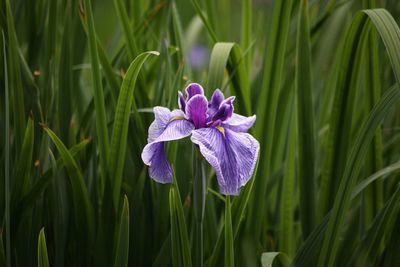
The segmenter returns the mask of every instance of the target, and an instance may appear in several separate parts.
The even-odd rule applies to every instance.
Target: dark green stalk
[[[193,262],[193,266],[197,266],[202,267],[203,265],[203,223],[205,207],[206,193],[206,178],[204,162],[200,156],[198,152],[198,148],[195,146],[193,146],[192,159],[193,157],[193,194],[194,204],[195,224],[194,245],[193,247],[194,251]]]
[[[6,266],[9,267],[11,266],[10,241],[10,182],[9,169],[10,153],[10,149],[9,130],[10,126],[9,117],[9,106],[8,83],[7,61],[6,52],[6,42],[4,34],[4,31],[2,31],[3,39],[4,66],[5,91],[5,213],[6,235]]]
[[[101,80],[100,65],[99,61],[94,22],[91,4],[91,0],[84,0],[85,14],[87,22],[88,28],[89,53],[91,62],[92,80],[93,83],[94,99],[96,118],[96,126],[98,142],[99,145],[100,163],[102,171],[102,175],[106,176],[107,171],[108,157],[110,149],[109,138],[107,124],[107,118],[105,108],[103,88]],[[101,194],[103,193],[104,181],[105,177],[103,177],[101,188]]]
[[[230,196],[226,196],[225,209],[225,266],[228,267],[234,267],[234,249],[233,242],[234,242],[232,226],[231,205]]]

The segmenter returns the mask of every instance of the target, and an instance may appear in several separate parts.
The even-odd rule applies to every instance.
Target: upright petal
[[[211,118],[217,111],[218,110],[221,103],[225,98],[223,94],[220,90],[221,89],[216,89],[213,94],[210,101],[208,106],[209,108],[208,113]]]
[[[233,102],[235,98],[236,97],[232,96],[221,102],[221,103],[218,110],[217,111],[214,115],[212,119],[214,121],[224,121],[228,119],[232,116],[234,108],[233,107]]]
[[[243,116],[235,113],[233,113],[231,118],[230,118],[224,122],[223,126],[232,130],[236,132],[247,132],[254,124],[256,120],[256,115],[255,115],[248,117]]]
[[[166,158],[164,151],[164,142],[168,141],[181,139],[190,135],[192,130],[194,129],[194,125],[190,122],[183,118],[183,112],[179,110],[169,111],[167,108],[157,107],[154,109],[155,113],[155,120],[151,125],[149,129],[149,143],[144,148],[141,156],[144,163],[149,166],[149,173],[151,178],[161,183],[168,183],[172,181],[171,168]]]
[[[186,90],[186,101],[189,101],[193,96],[198,94],[203,95],[204,95],[204,90],[200,84],[196,83],[191,83],[186,87],[185,92]]]
[[[202,128],[206,126],[207,110],[208,106],[208,102],[205,96],[203,95],[195,95],[187,102],[186,109],[186,115],[194,124],[196,129],[198,128]]]
[[[186,103],[183,95],[179,90],[178,92],[178,105],[181,111],[182,110],[184,113],[186,108]]]
[[[240,186],[244,186],[250,178],[254,170],[255,164],[258,158],[259,144],[252,136],[246,133],[237,133],[228,129],[206,128],[193,130],[191,139],[193,143],[199,145],[201,153],[214,169],[216,171],[220,192],[226,195],[235,195],[239,194]]]

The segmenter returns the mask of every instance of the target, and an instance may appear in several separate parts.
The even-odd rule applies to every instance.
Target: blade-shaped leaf
[[[111,149],[109,158],[110,160],[109,168],[110,172],[110,179],[112,180],[113,190],[113,196],[114,204],[117,210],[119,200],[122,181],[122,177],[125,160],[125,155],[127,144],[128,126],[131,109],[134,99],[133,99],[135,84],[140,70],[145,61],[151,55],[159,56],[159,52],[152,51],[140,54],[131,64],[124,78],[118,99],[114,121],[111,143]],[[137,111],[135,113],[136,118],[139,116]]]

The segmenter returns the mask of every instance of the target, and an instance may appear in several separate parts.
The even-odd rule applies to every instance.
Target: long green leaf
[[[234,237],[236,240],[242,221],[244,220],[248,205],[251,194],[253,190],[254,181],[257,174],[258,168],[258,160],[254,170],[253,176],[250,180],[242,190],[240,195],[233,200],[232,207],[232,217],[233,231]],[[209,261],[209,266],[213,266],[217,265],[217,263],[221,261],[223,255],[222,251],[225,239],[224,230],[225,225],[224,224],[221,230]]]
[[[192,0],[191,2],[194,7],[197,14],[198,14],[207,30],[210,36],[211,39],[215,44],[218,40],[217,36],[210,22],[205,13],[204,13],[197,0]]]
[[[12,191],[11,200],[12,205],[16,205],[21,199],[28,189],[28,180],[30,175],[30,171],[32,167],[33,146],[34,140],[33,118],[32,114],[28,119],[23,142],[21,150],[20,158],[18,159],[18,163]]]
[[[117,267],[121,267],[128,266],[129,241],[129,204],[127,196],[125,194],[124,199],[124,201],[121,215],[118,236],[116,250],[116,256],[114,266]]]
[[[50,168],[37,180],[33,183],[29,191],[24,194],[19,203],[16,209],[15,214],[20,214],[26,211],[35,204],[35,202],[40,196],[47,188],[53,178],[53,173],[57,170]],[[88,138],[89,139],[85,139],[71,148],[69,152],[73,157],[79,152],[83,150],[92,140]],[[56,161],[56,168],[59,169],[63,167],[65,163],[62,157]]]
[[[367,92],[366,93],[367,100],[365,104],[367,110],[371,110],[376,103],[378,102],[381,95],[380,72],[380,68],[377,68],[379,61],[378,39],[375,31],[370,31],[369,38],[367,43],[365,59],[366,70],[365,72],[367,81],[365,82],[364,86]],[[364,227],[372,222],[373,218],[383,206],[383,182],[379,179],[368,189],[363,200],[364,202]],[[370,147],[367,157],[367,170],[369,173],[373,173],[383,168],[382,136],[382,133],[381,129],[377,129],[376,134]],[[365,0],[363,5],[367,8],[374,8],[376,5],[374,0]]]
[[[358,148],[362,147],[361,142],[364,146],[364,154],[368,143],[373,137],[374,133],[371,129],[379,126],[379,123],[387,113],[400,99],[400,91],[398,86],[392,86],[385,94],[371,112],[367,122],[365,122],[359,134],[358,143],[353,148],[352,152],[353,158],[360,162],[363,160],[354,156],[358,150]],[[321,243],[324,241],[324,237],[328,227],[328,223],[331,223],[332,213],[334,211],[330,211],[324,218],[320,224],[316,227],[296,254],[290,266],[306,266],[315,265],[316,256],[321,247]],[[360,182],[353,190],[350,200],[355,199],[368,185],[368,183]],[[366,179],[367,181],[371,179]]]
[[[171,234],[172,256],[173,267],[188,267],[192,266],[191,254],[190,253],[190,248],[186,224],[181,200],[178,189],[177,184],[174,177],[174,184],[170,187],[169,196],[170,215],[171,225]]]
[[[299,155],[298,159],[299,173],[300,205],[300,215],[302,226],[303,236],[304,240],[310,233],[314,227],[316,222],[315,214],[316,208],[315,197],[315,139],[314,119],[311,74],[311,60],[310,37],[307,6],[308,1],[301,1],[300,5],[297,38],[297,50],[296,55],[297,61],[296,76],[297,110],[299,145]]]
[[[44,125],[42,125],[43,128],[48,135],[56,146],[63,160],[68,173],[69,177],[72,187],[72,197],[74,208],[74,217],[78,232],[86,244],[88,251],[93,244],[94,238],[94,222],[93,211],[92,207],[90,203],[89,196],[83,178],[76,162],[71,154],[67,149],[60,139],[56,136],[54,132]],[[87,255],[85,256],[89,257],[92,255]]]
[[[250,100],[250,91],[247,71],[245,67],[245,63],[243,61],[242,53],[238,45],[234,43],[227,43],[219,42],[214,45],[211,55],[210,60],[208,80],[206,90],[209,93],[218,88],[223,89],[223,80],[226,67],[232,76],[233,74],[232,80],[234,92],[237,96],[236,101],[238,101],[238,106],[239,112],[245,115],[250,115],[251,111]]]
[[[49,263],[48,256],[46,241],[44,230],[44,228],[43,227],[40,231],[38,241],[38,267],[49,267]]]
[[[261,261],[262,267],[270,267],[275,266],[274,263],[278,261],[279,262],[280,262],[282,266],[287,267],[285,266],[289,266],[289,259],[284,253],[278,252],[265,252],[267,253],[263,253],[261,257]]]
[[[114,4],[123,29],[124,35],[128,50],[129,58],[133,59],[137,53],[137,51],[135,39],[134,34],[132,30],[132,28],[130,24],[128,15],[126,11],[126,7],[124,5],[123,0],[114,0]]]
[[[262,224],[265,220],[266,208],[259,209],[259,205],[265,202],[265,194],[268,177],[272,172],[270,164],[274,146],[274,131],[277,114],[278,98],[282,84],[285,55],[291,15],[292,1],[275,1],[274,6],[272,26],[271,30],[267,39],[268,41],[264,64],[263,79],[260,91],[256,91],[258,100],[257,115],[257,120],[255,132],[256,137],[260,142],[260,169],[256,178],[254,194],[251,200],[251,206],[248,223],[246,224],[247,231],[252,232],[254,237],[258,238],[261,233]]]
[[[158,52],[153,51],[151,52],[146,52],[139,55],[131,64],[124,78],[118,99],[114,121],[111,143],[111,149],[109,158],[110,160],[109,168],[110,172],[110,179],[112,180],[113,190],[113,196],[114,204],[117,210],[119,200],[122,181],[122,177],[125,160],[125,155],[127,144],[127,139],[129,119],[132,105],[134,100],[133,98],[135,85],[140,70],[146,59],[151,55],[159,56]]]
[[[3,43],[4,67],[5,89],[5,96],[4,100],[5,112],[5,126],[4,124],[5,132],[5,140],[4,146],[5,154],[4,183],[5,183],[4,187],[5,215],[6,241],[6,266],[9,267],[11,266],[11,244],[10,215],[10,200],[11,196],[10,175],[10,118],[9,111],[10,113],[9,102],[9,94],[8,69],[6,51],[6,41],[4,31],[2,31]]]
[[[21,148],[24,136],[24,127],[26,122],[26,118],[24,102],[24,97],[21,76],[18,54],[18,44],[16,32],[12,14],[10,0],[5,1],[6,10],[5,10],[7,22],[8,48],[8,62],[7,73],[9,81],[9,85],[12,89],[10,92],[10,98],[12,105],[12,112],[14,121],[15,133],[15,138],[16,148],[18,152]]]
[[[0,265],[5,266],[6,266],[6,259],[3,240],[3,231],[1,231],[0,234]]]
[[[296,144],[297,140],[296,135],[296,127],[297,123],[291,123],[289,138],[287,146],[287,151],[283,181],[282,195],[281,199],[280,210],[280,222],[279,241],[279,245],[280,251],[285,253],[290,256],[292,256],[294,251],[294,240],[293,236],[294,228],[294,205],[295,201],[294,196],[296,173]],[[294,113],[291,120],[296,122],[296,118]]]
[[[396,190],[383,209],[379,212],[371,226],[366,233],[363,239],[361,239],[358,246],[352,256],[350,260],[350,264],[354,264],[354,266],[366,266],[370,265],[373,266],[380,251],[379,247],[380,241],[384,239],[384,237],[391,234],[396,216],[399,214],[400,188],[398,186]]]
[[[227,196],[226,198],[225,207],[225,266],[228,267],[234,267],[234,239],[232,227],[231,205],[230,197],[231,196]]]
[[[350,204],[350,199],[352,190],[360,172],[361,164],[366,152],[367,146],[372,139],[384,115],[386,115],[391,104],[397,99],[396,97],[400,92],[394,88],[389,99],[384,99],[384,106],[380,105],[376,106],[372,112],[375,116],[371,115],[360,131],[360,135],[357,139],[345,168],[340,186],[336,196],[332,214],[324,240],[319,258],[318,265],[323,266],[333,266],[335,262],[339,239],[339,233],[343,224],[345,214]],[[368,18],[371,20],[378,31],[384,43],[391,62],[394,74],[396,78],[397,84],[400,84],[400,54],[397,48],[400,47],[400,30],[395,21],[387,11],[382,9],[368,10],[357,14],[353,22],[350,32],[363,30],[365,27],[369,27]],[[353,39],[356,35],[349,39],[349,45],[361,40]]]
[[[360,72],[362,56],[365,48],[364,43],[367,39],[369,27],[350,27],[347,32],[345,43],[342,49],[341,60],[335,92],[329,125],[329,133],[326,146],[326,158],[322,175],[321,188],[321,192],[319,198],[321,214],[324,214],[332,208],[336,194],[338,190],[352,143],[352,126],[354,122],[354,117],[356,102],[356,90],[348,90],[348,88],[357,88],[359,81],[358,77]],[[354,25],[359,23],[357,18],[351,23]]]
[[[100,165],[104,175],[106,175],[108,169],[108,165],[109,148],[110,144],[109,141],[109,137],[107,125],[107,120],[104,101],[104,94],[101,79],[100,69],[97,45],[94,23],[93,14],[90,0],[84,0],[85,12],[85,17],[87,21],[88,28],[89,44],[89,52],[91,61],[92,79],[94,93],[94,97],[96,120],[96,126],[99,150],[100,152]],[[104,184],[104,176],[103,179],[103,186]]]

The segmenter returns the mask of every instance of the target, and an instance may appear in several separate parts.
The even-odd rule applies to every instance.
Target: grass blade
[[[188,267],[192,266],[191,254],[190,253],[190,247],[185,219],[181,200],[175,176],[173,185],[171,185],[169,195],[170,214],[171,226],[171,233],[172,255],[172,261],[174,267]]]
[[[44,230],[44,228],[43,227],[40,231],[38,241],[38,267],[49,267],[48,253],[47,251],[46,240]]]
[[[133,102],[134,90],[138,74],[143,64],[150,55],[159,55],[159,52],[146,52],[139,55],[131,64],[124,78],[118,99],[114,121],[111,143],[110,160],[109,166],[111,183],[113,186],[113,199],[116,210],[118,210],[118,206],[122,181],[122,177],[125,160],[125,156],[127,144],[128,126],[131,109]],[[134,113],[138,115],[138,112]]]
[[[197,0],[191,0],[192,4],[194,7],[197,14],[198,14],[207,30],[211,39],[215,44],[218,40],[217,36],[214,30],[211,25],[211,24],[206,15],[202,10]]]
[[[366,152],[366,146],[372,139],[381,121],[398,98],[399,92],[396,86],[385,95],[390,97],[383,98],[373,110],[369,118],[363,126],[357,139],[345,168],[342,180],[340,184],[339,190],[336,196],[332,214],[324,240],[319,259],[318,265],[323,266],[330,266],[334,265],[339,239],[339,232],[343,224],[345,213],[350,204],[350,199],[351,193],[360,171],[362,160]],[[400,30],[395,21],[386,10],[380,9],[369,10],[359,13],[354,20],[351,29],[360,31],[369,26],[368,17],[377,29],[384,43],[391,62],[394,74],[396,78],[397,84],[400,84],[400,54],[396,48],[400,46]],[[356,39],[350,40],[350,46],[355,41],[361,41]]]
[[[230,196],[226,196],[225,209],[225,266],[229,267],[233,267],[234,265],[234,239],[232,226],[231,205]]]
[[[129,204],[127,196],[125,194],[124,199],[124,201],[121,215],[118,236],[116,250],[116,256],[114,266],[117,267],[121,267],[128,266],[129,241]]]
[[[23,195],[27,192],[28,188],[31,168],[33,164],[32,162],[34,139],[33,118],[31,113],[28,120],[22,145],[20,157],[18,160],[18,163],[13,185],[11,200],[12,205],[16,205],[21,199]],[[15,206],[11,209],[14,210]]]
[[[311,60],[310,37],[308,17],[308,1],[301,1],[300,5],[297,38],[297,65],[296,72],[297,110],[299,145],[299,153],[298,162],[299,170],[300,208],[300,216],[302,224],[303,240],[310,234],[315,225],[316,220],[315,215],[316,208],[315,207],[315,161],[315,136],[313,104],[311,76]]]
[[[206,90],[210,95],[213,90],[220,88],[221,90],[224,88],[223,83],[225,68],[228,68],[229,73],[233,75],[232,80],[234,92],[233,93],[237,96],[236,101],[238,101],[238,107],[239,113],[246,115],[250,115],[251,111],[250,100],[250,91],[247,71],[245,68],[241,51],[237,44],[233,43],[227,43],[219,42],[214,45],[211,55],[208,80]]]
[[[5,203],[5,218],[6,240],[6,266],[9,267],[11,266],[11,257],[10,226],[10,196],[11,192],[10,181],[10,134],[9,97],[8,67],[7,63],[6,48],[6,40],[4,35],[4,31],[2,31],[3,43],[4,67],[5,91],[5,104],[4,102],[5,109],[5,126],[4,124],[5,132],[5,141],[4,146],[5,156],[4,181],[5,185],[4,187],[5,195],[4,193]]]
[[[282,84],[285,55],[291,15],[292,1],[275,1],[274,6],[272,26],[271,30],[269,34],[267,49],[265,56],[263,78],[262,85],[259,94],[257,112],[257,120],[255,132],[255,136],[260,142],[260,168],[256,177],[254,194],[251,200],[251,206],[248,223],[246,226],[248,230],[256,238],[260,237],[262,223],[264,222],[266,213],[265,208],[259,209],[260,202],[264,204],[266,188],[268,177],[272,172],[270,164],[273,151],[274,132],[278,103],[278,98]]]
[[[124,6],[123,0],[114,0],[114,4],[123,29],[124,35],[128,50],[129,58],[133,59],[137,53],[137,50],[134,36],[135,36],[132,30],[132,28],[130,24],[128,15],[125,7]]]
[[[87,190],[83,178],[75,161],[71,154],[67,149],[60,139],[56,136],[54,132],[44,125],[42,125],[43,129],[51,139],[56,146],[65,164],[70,180],[72,187],[72,201],[73,199],[75,221],[79,235],[82,239],[82,244],[87,250],[86,256],[88,257],[92,256],[89,253],[94,240],[94,223],[93,210],[89,198]]]
[[[104,176],[107,172],[109,150],[109,138],[107,124],[107,120],[104,101],[104,96],[102,83],[101,78],[99,61],[96,37],[94,23],[93,14],[90,0],[84,0],[85,12],[85,17],[87,21],[88,28],[89,44],[89,51],[91,62],[92,78],[94,94],[94,98],[96,119],[96,126],[99,150],[100,152],[100,163],[103,175]],[[105,177],[103,177],[103,182],[100,184],[104,186],[104,182]]]
[[[5,1],[6,10],[5,10],[7,22],[8,46],[8,70],[7,70],[9,77],[9,86],[13,89],[10,93],[10,97],[12,104],[12,108],[13,112],[15,137],[16,148],[19,153],[22,145],[24,135],[24,131],[26,120],[24,101],[24,97],[22,83],[19,61],[18,50],[18,44],[16,32],[14,23],[12,15],[10,0]],[[6,42],[4,39],[4,45]]]
[[[292,121],[290,128],[291,133],[290,133],[287,147],[287,151],[284,175],[283,180],[282,195],[281,199],[280,214],[280,219],[279,244],[280,251],[286,253],[289,257],[293,255],[294,249],[294,240],[293,236],[294,226],[294,193],[295,189],[296,169],[296,146],[297,140],[296,123],[292,123],[297,119],[293,116],[297,114],[293,114],[291,121]]]
[[[246,50],[250,47],[251,43],[252,35],[252,1],[250,0],[246,0],[242,1],[242,19],[241,40],[241,45],[242,49]],[[249,53],[245,58],[245,67],[249,72],[251,71],[252,61],[252,53]]]
[[[276,266],[275,263],[276,261],[280,262],[281,266],[285,266],[283,267],[289,266],[289,259],[284,253],[278,252],[265,252],[267,253],[263,253],[261,257],[261,261],[262,267],[269,267]]]

